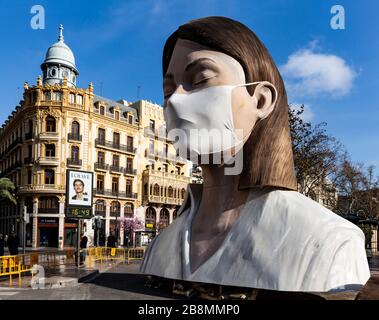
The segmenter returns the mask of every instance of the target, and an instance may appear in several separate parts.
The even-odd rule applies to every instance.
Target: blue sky
[[[215,0],[174,1],[168,0],[84,1],[62,0],[58,1],[0,0],[0,35],[2,46],[0,57],[2,74],[0,78],[0,122],[2,123],[21,99],[24,81],[35,84],[47,48],[57,40],[59,23],[63,23],[65,40],[74,52],[79,70],[78,86],[85,87],[93,81],[96,93],[116,100],[122,98],[129,101],[137,100],[137,87],[140,86],[139,98],[159,103],[163,101],[161,78],[161,54],[165,40],[179,25],[191,19],[213,15],[227,16],[240,21],[250,27],[267,46],[285,78],[290,103],[307,105],[307,117],[314,122],[328,122],[328,131],[344,144],[354,160],[379,167],[379,111],[378,107],[379,95],[378,85],[379,65],[379,25],[378,21],[379,2],[375,0],[358,1],[352,0],[341,1],[331,0],[247,0],[243,1]],[[30,9],[35,3],[45,7],[45,30],[33,30],[30,25],[31,16]],[[345,30],[333,30],[330,25],[332,5],[341,4],[345,10]]]

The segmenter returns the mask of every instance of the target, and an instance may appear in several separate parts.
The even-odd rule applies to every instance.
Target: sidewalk
[[[55,288],[60,288],[64,287],[77,286],[79,283],[89,281],[95,277],[101,272],[105,272],[111,268],[116,266],[119,262],[109,262],[100,264],[96,263],[92,268],[86,268],[84,265],[78,268],[72,263],[63,264],[52,270],[46,270],[44,276],[45,280],[44,289]],[[14,275],[12,278],[12,287],[15,288],[32,289],[32,276],[29,274],[24,274],[21,278],[21,285],[19,288],[18,275]],[[10,276],[4,276],[0,278],[0,291],[10,287]]]

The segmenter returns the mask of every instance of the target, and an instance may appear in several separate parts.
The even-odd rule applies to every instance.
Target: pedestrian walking
[[[108,235],[107,243],[107,247],[114,248],[116,247],[116,239],[113,234],[114,233],[110,233],[109,237]]]
[[[80,264],[82,264],[84,263],[86,254],[85,250],[87,247],[88,239],[83,233],[81,238],[80,245],[80,250],[81,248],[80,257]]]
[[[7,243],[10,255],[16,255],[18,254],[18,250],[19,242],[18,238],[14,232],[8,237],[7,242]]]

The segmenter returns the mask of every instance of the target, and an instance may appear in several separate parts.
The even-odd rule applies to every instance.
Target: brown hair
[[[259,39],[248,27],[237,21],[224,17],[213,16],[189,21],[178,28],[167,40],[164,47],[162,61],[163,77],[166,73],[177,39],[189,40],[226,54],[239,61],[244,70],[246,82],[269,81],[276,87],[278,95],[276,105],[272,113],[266,118],[257,122],[250,136],[243,147],[243,170],[240,175],[239,182],[239,189],[244,189],[254,187],[272,186],[289,189],[297,189],[288,116],[288,102],[283,80],[274,62],[267,49]],[[248,86],[247,89],[251,96],[254,92],[254,86]]]

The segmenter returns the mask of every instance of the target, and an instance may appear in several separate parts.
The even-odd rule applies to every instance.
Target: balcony
[[[137,193],[132,193],[120,191],[116,191],[109,189],[98,189],[94,188],[93,190],[96,195],[100,195],[118,198],[122,198],[137,199]]]
[[[38,213],[41,214],[39,213],[52,214],[59,214],[59,208],[38,208]]]
[[[17,137],[0,155],[0,158],[4,157],[6,155],[10,152],[17,146],[22,145],[22,141],[23,141],[21,137]]]
[[[166,127],[162,126],[158,128],[154,128],[146,127],[142,130],[144,130],[144,137],[155,138],[162,141],[170,141],[167,136],[167,131]]]
[[[187,160],[179,156],[177,156],[173,154],[169,154],[167,158],[167,159],[175,165],[178,164],[183,164],[183,165],[187,164]]]
[[[70,141],[81,142],[82,140],[82,135],[81,135],[74,133],[68,133],[68,141]]]
[[[124,168],[122,167],[111,165],[110,168],[110,172],[115,173],[116,173],[120,174],[124,172]]]
[[[17,169],[21,169],[22,168],[22,164],[21,161],[16,161],[15,163],[11,165],[7,168],[2,171],[1,170],[0,177],[3,177],[7,175],[13,171]]]
[[[37,192],[56,193],[60,193],[65,191],[65,186],[63,185],[49,184],[38,185],[34,184],[26,184],[19,187],[19,191],[22,192],[26,193],[29,192]]]
[[[132,168],[127,167],[127,168],[124,169],[124,175],[135,175],[137,174],[137,170]]]
[[[81,167],[82,165],[82,161],[81,159],[71,158],[67,158],[67,166],[74,167]]]
[[[96,162],[94,165],[94,170],[101,171],[107,171],[109,170],[109,166],[108,164]]]
[[[147,170],[144,170],[143,175],[146,177],[152,176],[153,177],[164,178],[176,180],[179,180],[186,183],[190,183],[191,182],[191,178],[187,176],[181,174],[165,172],[165,171],[149,169],[145,169]]]
[[[34,133],[32,132],[27,132],[29,133],[25,133],[25,140],[30,140],[34,138]]]
[[[43,132],[39,134],[39,139],[42,140],[58,140],[59,138],[59,132]]]
[[[34,164],[34,160],[33,157],[25,157],[24,160],[24,164],[27,165],[32,165]]]
[[[168,204],[177,205],[181,205],[183,201],[183,199],[168,197],[152,195],[148,195],[150,196],[144,196],[144,202],[153,203]]]
[[[101,148],[110,149],[116,151],[120,151],[122,152],[135,154],[137,148],[134,147],[129,145],[125,145],[104,140],[105,139],[95,139],[95,146]]]
[[[40,165],[44,165],[57,166],[59,163],[59,158],[55,157],[40,157],[38,158],[38,162]]]

